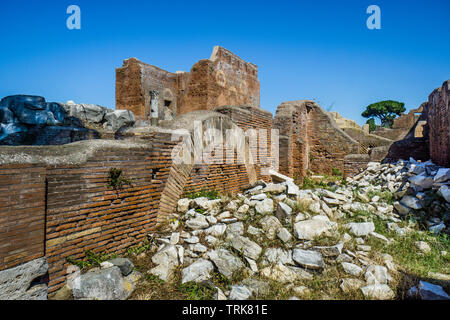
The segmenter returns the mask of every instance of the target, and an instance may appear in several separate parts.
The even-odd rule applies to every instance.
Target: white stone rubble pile
[[[401,223],[406,216],[415,219],[434,233],[449,233],[450,187],[450,169],[439,167],[430,162],[420,163],[412,159],[391,164],[370,163],[365,171],[352,178],[347,178],[346,182],[327,189],[302,190],[289,178],[273,172],[272,179],[280,183],[266,183],[260,180],[248,190],[232,199],[226,198],[212,200],[205,198],[179,200],[177,211],[170,216],[170,232],[152,236],[159,246],[152,260],[155,266],[149,272],[167,281],[181,268],[182,283],[209,281],[216,272],[229,279],[238,275],[245,280],[222,290],[218,288],[218,299],[246,299],[258,297],[267,280],[281,282],[299,298],[312,291],[303,284],[335,265],[347,276],[339,279],[340,287],[343,292],[359,291],[364,297],[371,299],[394,299],[393,275],[397,274],[397,266],[389,254],[381,254],[380,259],[373,259],[372,248],[366,243],[372,238],[385,244],[391,244],[394,240],[376,232],[375,218],[399,236],[406,236],[413,229]],[[335,239],[325,245],[317,245],[319,239]],[[427,243],[417,243],[419,249],[427,251]]]

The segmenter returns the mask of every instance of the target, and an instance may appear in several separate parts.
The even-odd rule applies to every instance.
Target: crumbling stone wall
[[[274,127],[279,129],[280,141],[279,140],[280,172],[281,173],[301,181],[306,174],[309,166],[309,146],[307,138],[308,133],[307,126],[307,122],[308,112],[304,101],[283,102],[277,109],[274,121]]]
[[[344,157],[349,154],[359,153],[359,144],[342,130],[338,128],[336,124],[330,116],[315,103],[307,103],[308,115],[308,138],[310,161],[310,169],[314,172],[318,172],[331,175],[333,167],[343,172],[344,170]]]
[[[450,80],[446,80],[441,87],[435,90],[430,95],[428,101],[428,108],[427,129],[429,137],[430,158],[437,164],[444,166],[450,166]]]
[[[308,170],[317,173],[331,174],[334,167],[344,172],[344,157],[349,154],[358,153],[359,149],[359,144],[337,126],[331,115],[323,110],[314,101],[304,100],[285,102],[278,107],[274,122],[274,127],[280,129],[280,172],[291,177],[295,178],[301,182]]]
[[[202,60],[195,64],[190,73],[185,94],[179,109],[179,114],[183,114],[189,112],[197,110],[210,110],[216,107],[231,105],[235,106],[244,105],[249,105],[256,108],[260,107],[260,86],[258,78],[258,69],[254,64],[246,62],[231,52],[221,47],[215,47],[210,59],[206,60]]]
[[[122,68],[116,69],[116,109],[120,110],[122,109],[131,111],[141,120],[150,120],[152,117],[160,119],[172,119],[173,115],[177,113],[177,107],[179,96],[179,83],[183,77],[181,74],[169,72],[159,68],[142,62],[135,58],[131,58],[124,61]]]
[[[357,140],[360,144],[360,153],[367,153],[369,156],[368,161],[373,161],[394,162],[402,159],[406,160],[412,157],[416,160],[426,161],[430,159],[429,125],[427,123],[428,117],[429,103],[423,103],[419,108],[411,110],[408,114],[403,114],[394,121],[393,129],[379,127],[371,134],[367,134],[350,129],[344,129],[344,131]],[[346,167],[346,174],[350,175],[353,174],[352,166],[359,167],[363,164],[364,158],[357,155],[353,155],[345,159]]]
[[[397,161],[401,159],[408,160],[411,158],[422,161],[426,161],[430,159],[429,153],[428,142],[426,138],[421,137],[423,138],[405,137],[407,138],[394,142],[390,148],[388,153],[385,159],[385,162]]]
[[[133,111],[137,118],[141,120],[149,120],[156,115],[151,115],[152,110],[156,111],[160,120],[171,119],[175,114],[179,115],[198,110],[211,110],[215,107],[229,105],[249,105],[259,109],[260,97],[260,86],[258,78],[257,67],[253,64],[246,62],[231,52],[221,47],[215,47],[210,59],[201,60],[194,65],[190,72],[182,72],[172,73],[144,63],[134,58],[129,59],[124,61],[123,67],[116,70],[116,109],[124,109]]]
[[[401,139],[392,143],[384,160],[385,162],[396,161],[401,159],[408,160],[413,157],[416,160],[426,161],[430,159],[429,144],[429,139],[428,132],[424,132],[421,130],[426,122],[428,115],[428,103],[424,103],[417,109],[411,110],[405,119],[414,119],[414,124],[408,128],[410,129],[405,136]],[[405,117],[404,115],[399,118]]]
[[[376,130],[373,131],[372,134],[389,139],[393,141],[398,141],[404,139],[406,136],[416,124],[420,117],[423,110],[423,105],[418,108],[411,110],[406,114],[401,114],[398,118],[394,119],[394,124],[393,122],[392,128],[386,128],[377,126]]]
[[[359,148],[360,153],[369,154],[372,149],[375,148],[385,146],[390,146],[393,142],[392,140],[379,136],[372,134],[365,133],[363,130],[354,128],[344,128],[343,131],[355,140],[360,144],[360,150]]]

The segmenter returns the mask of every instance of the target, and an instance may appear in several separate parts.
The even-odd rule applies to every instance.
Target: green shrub
[[[112,188],[111,187],[115,190],[120,189],[122,189],[125,184],[129,185],[133,185],[131,179],[126,178],[124,174],[123,175],[123,170],[116,168],[112,168],[109,170],[108,177],[108,185],[107,183],[108,188]]]
[[[325,182],[321,181],[317,181],[307,176],[305,176],[303,182],[302,189],[312,189],[323,188],[327,188],[328,186]]]
[[[337,168],[333,168],[332,171],[332,175],[335,176],[341,176],[343,175],[341,171]]]

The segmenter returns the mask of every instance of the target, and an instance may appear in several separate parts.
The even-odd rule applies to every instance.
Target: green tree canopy
[[[380,119],[382,126],[387,127],[392,127],[394,119],[402,113],[406,111],[405,104],[397,101],[388,100],[379,102],[369,105],[366,109],[361,115],[366,118],[370,118],[375,117]]]

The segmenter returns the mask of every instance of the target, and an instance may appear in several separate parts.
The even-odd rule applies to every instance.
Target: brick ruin
[[[310,100],[301,100],[282,103],[277,109],[275,116],[259,107],[259,83],[256,66],[245,62],[227,50],[216,46],[211,59],[198,61],[189,73],[171,73],[141,62],[134,58],[125,60],[123,68],[117,69],[116,108],[132,111],[141,121],[139,125],[119,130],[114,135],[116,140],[99,139],[82,141],[60,146],[0,146],[0,183],[4,196],[0,201],[0,271],[14,267],[41,257],[46,257],[49,265],[48,290],[54,292],[63,286],[67,276],[68,258],[83,259],[87,250],[95,252],[122,253],[129,247],[143,242],[152,230],[175,210],[178,199],[187,193],[204,189],[212,189],[225,193],[236,194],[260,179],[270,182],[272,178],[266,169],[274,167],[274,159],[279,155],[278,171],[301,182],[308,173],[330,174],[335,167],[349,176],[357,173],[371,161],[411,156],[413,143],[419,143],[425,160],[431,159],[438,164],[448,166],[450,159],[449,80],[430,95],[429,100],[420,110],[398,118],[392,131],[381,129],[370,134],[354,125],[345,125],[345,121],[336,122],[336,116],[323,110],[318,104]],[[224,147],[221,152],[209,154],[215,160],[211,163],[173,163],[173,154],[179,153],[183,137],[192,142],[195,136],[194,121],[200,122],[203,129],[213,129],[227,141],[226,130],[235,129],[246,133],[245,138],[238,148]],[[120,169],[133,182],[120,190],[108,186],[108,174],[111,168]],[[239,147],[244,151],[244,162],[237,162]],[[225,154],[233,156],[231,162],[220,161]],[[395,139],[408,142],[400,147],[395,147]],[[205,145],[211,137],[204,135],[201,141]],[[278,129],[278,136],[273,136],[272,129]],[[271,148],[271,142],[275,143],[275,149]]]
[[[210,58],[198,61],[192,68],[190,72],[180,72],[172,73],[151,65],[142,62],[135,58],[125,60],[122,67],[116,70],[116,109],[124,109],[132,111],[138,119],[148,121],[152,120],[155,125],[160,120],[170,120],[175,116],[198,110],[211,110],[216,107],[231,105],[235,106],[244,105],[249,105],[256,108],[260,108],[260,86],[258,78],[258,68],[254,64],[246,62],[231,52],[221,47],[215,47]]]
[[[430,94],[428,101],[426,104],[427,110],[427,123],[424,130],[429,135],[429,147],[431,160],[440,165],[450,167],[450,87],[450,82],[449,80],[443,83],[442,87],[435,90]]]

